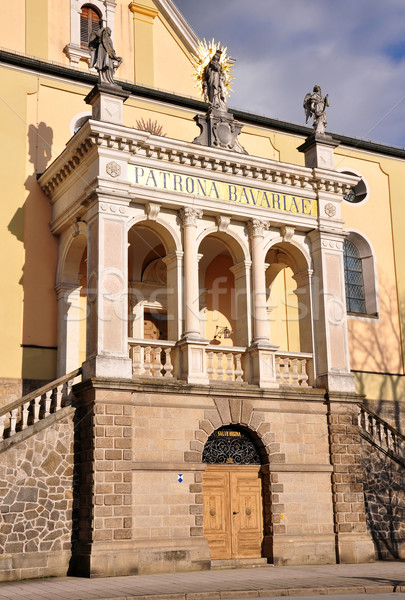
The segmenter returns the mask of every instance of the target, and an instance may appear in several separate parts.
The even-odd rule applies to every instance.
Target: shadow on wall
[[[57,262],[57,240],[51,233],[49,225],[52,215],[51,204],[41,190],[37,182],[37,175],[45,171],[52,157],[53,129],[41,121],[38,125],[29,125],[27,134],[28,142],[28,159],[32,166],[27,164],[27,177],[24,184],[27,192],[24,204],[17,210],[8,226],[9,231],[24,245],[25,254],[21,280],[17,283],[23,286],[23,305],[21,346],[23,350],[21,375],[22,381],[21,394],[25,394],[46,382],[54,379],[56,371],[56,310],[55,277]]]
[[[398,309],[396,288],[381,276],[380,285],[380,321],[372,319],[361,322],[349,321],[349,340],[351,351],[353,370],[356,375],[357,392],[370,396],[364,402],[375,413],[403,434],[405,430],[405,378],[403,374],[403,369],[400,326],[398,316]],[[400,312],[405,315],[405,301],[400,299]],[[380,375],[372,376],[373,372]],[[371,384],[374,389],[370,392]]]
[[[364,482],[364,490],[367,526],[373,538],[379,559],[405,559],[405,469],[367,441],[362,438],[362,461],[365,475]]]

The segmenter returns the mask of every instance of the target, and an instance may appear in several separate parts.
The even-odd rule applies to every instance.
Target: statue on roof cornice
[[[232,79],[231,70],[233,62],[227,55],[227,49],[221,46],[220,42],[216,43],[213,39],[209,43],[205,39],[200,42],[196,55],[192,56],[196,84],[205,100],[209,105],[211,109],[227,112],[227,101],[231,88],[230,84]]]
[[[89,42],[89,49],[91,57],[90,64],[90,68],[94,68],[98,71],[99,77],[99,83],[116,86],[117,85],[114,81],[114,76],[115,70],[119,67],[122,62],[122,58],[116,55],[111,37],[111,30],[108,26],[92,33]]]
[[[306,116],[306,124],[313,115],[313,126],[315,134],[325,135],[325,129],[327,125],[326,112],[326,108],[329,107],[329,99],[328,94],[323,98],[320,86],[315,85],[312,93],[307,93],[305,96],[303,105]]]

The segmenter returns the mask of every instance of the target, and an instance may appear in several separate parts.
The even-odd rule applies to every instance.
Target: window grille
[[[81,10],[80,21],[80,40],[82,48],[88,48],[90,37],[92,33],[100,29],[100,22],[101,18],[98,12],[93,8],[89,6],[83,6]]]
[[[344,243],[344,263],[345,285],[347,312],[353,313],[366,314],[362,261],[357,248],[352,242],[346,240]]]

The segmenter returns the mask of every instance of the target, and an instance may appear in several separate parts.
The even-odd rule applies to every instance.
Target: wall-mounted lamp
[[[225,339],[229,339],[231,336],[232,332],[228,327],[224,327],[216,326],[215,334],[214,335],[214,339],[220,338],[223,336]]]

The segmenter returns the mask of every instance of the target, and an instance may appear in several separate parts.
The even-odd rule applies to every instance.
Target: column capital
[[[189,207],[183,207],[179,212],[183,227],[190,226],[197,227],[197,222],[203,215],[203,211],[200,209]]]
[[[264,236],[264,232],[269,226],[269,222],[254,218],[255,219],[250,219],[247,224],[249,235],[251,237]]]

